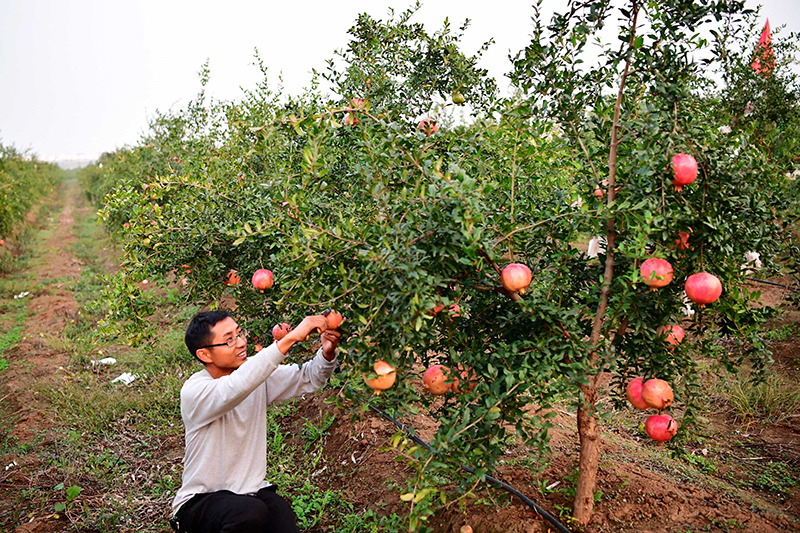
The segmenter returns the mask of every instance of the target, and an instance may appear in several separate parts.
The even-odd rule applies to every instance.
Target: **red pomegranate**
[[[438,131],[438,124],[436,120],[430,118],[426,118],[421,120],[419,124],[419,128],[428,136],[429,136]]]
[[[678,231],[678,239],[675,240],[675,248],[683,250],[689,249],[688,240],[690,234],[684,231]]]
[[[645,422],[645,431],[654,441],[663,442],[670,440],[677,432],[677,423],[672,416],[664,414],[665,415],[653,415],[647,418]]]
[[[532,278],[531,270],[525,265],[520,263],[511,263],[504,268],[501,273],[501,282],[504,288],[511,292],[518,292],[523,295],[527,287],[531,284]]]
[[[605,195],[605,188],[607,188],[609,183],[608,179],[603,179],[600,184],[596,185],[594,192],[595,197],[599,200],[602,200]],[[601,187],[602,184],[602,189]]]
[[[226,277],[224,281],[226,285],[231,286],[235,286],[239,284],[240,280],[240,276],[236,270],[230,270]]]
[[[278,341],[284,338],[293,329],[291,325],[287,323],[281,323],[275,325],[272,330],[272,334],[275,341]]]
[[[663,287],[669,284],[673,278],[673,269],[670,263],[664,259],[656,258],[649,258],[643,262],[640,268],[640,272],[645,284],[655,289]]]
[[[377,377],[369,379],[365,374],[363,378],[368,386],[373,389],[376,395],[380,395],[381,391],[390,388],[394,383],[396,379],[396,372],[394,368],[383,360],[379,360],[374,364],[373,369]]]
[[[697,163],[692,155],[681,153],[673,156],[672,160],[673,174],[673,184],[676,191],[681,192],[684,185],[688,185],[695,181],[698,171]]]
[[[685,284],[685,291],[688,298],[702,307],[715,301],[721,296],[723,289],[720,280],[714,275],[705,272],[701,272],[689,276]]]
[[[439,314],[443,309],[444,311],[444,304],[440,303],[437,303],[433,308],[428,311],[428,312],[431,316],[435,316]]]
[[[629,382],[626,388],[626,396],[629,402],[636,408],[642,410],[649,408],[642,398],[643,377],[637,377]]]
[[[425,388],[433,395],[440,395],[445,393],[451,389],[451,382],[449,382],[446,374],[449,373],[449,368],[439,364],[435,364],[426,369],[423,375],[423,383]]]
[[[340,326],[344,319],[340,313],[334,310],[331,310],[325,315],[328,321],[328,324],[331,329],[336,329]]]
[[[456,393],[465,393],[473,391],[478,382],[477,374],[475,372],[472,368],[459,364],[457,367],[457,375],[453,377],[452,390]]]
[[[671,345],[668,349],[673,350],[675,346],[679,345],[682,341],[684,339],[685,333],[682,327],[678,325],[662,325],[657,328],[657,333],[659,337],[666,336],[665,342]]]
[[[274,282],[273,274],[270,270],[264,269],[259,269],[252,275],[252,282],[253,286],[261,292],[272,287]]]
[[[641,394],[643,401],[650,407],[660,410],[667,408],[673,401],[674,397],[673,392],[669,384],[664,380],[653,378],[643,383]]]
[[[263,346],[259,344],[256,344],[254,347],[256,353],[260,352],[263,348]]]

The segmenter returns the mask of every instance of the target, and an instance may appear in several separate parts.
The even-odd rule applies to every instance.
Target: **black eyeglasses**
[[[246,341],[248,334],[247,330],[240,330],[237,334],[226,341],[226,342],[204,346],[199,347],[198,349],[206,348],[224,346],[233,347],[237,344],[239,336]]]

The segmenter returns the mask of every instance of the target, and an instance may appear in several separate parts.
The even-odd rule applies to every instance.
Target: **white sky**
[[[400,13],[412,4],[412,0],[301,0],[277,2],[154,0],[0,0],[0,143],[36,153],[41,159],[95,158],[101,153],[135,143],[147,128],[148,119],[157,110],[178,109],[200,91],[198,72],[206,59],[210,62],[211,80],[206,92],[218,99],[237,99],[241,94],[239,87],[252,88],[261,76],[252,64],[255,47],[268,67],[272,86],[276,86],[282,72],[285,92],[296,94],[309,83],[311,69],[324,70],[326,60],[349,42],[348,30],[361,12],[385,20],[390,6]],[[424,23],[429,32],[440,28],[446,16],[456,30],[467,17],[473,21],[465,36],[463,50],[471,55],[489,38],[495,39],[482,64],[505,90],[503,75],[509,70],[508,53],[522,50],[529,40],[533,0],[456,1],[450,0],[427,0],[412,20]],[[800,11],[797,0],[747,0],[750,7],[763,3],[762,17],[770,17],[771,27],[787,24],[786,32],[800,32]],[[546,21],[554,10],[563,11],[566,0],[545,0]]]

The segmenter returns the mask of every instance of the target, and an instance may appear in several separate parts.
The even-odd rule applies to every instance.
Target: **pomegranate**
[[[288,333],[292,331],[292,326],[287,323],[281,323],[275,325],[272,330],[272,334],[275,341],[278,341],[285,337]]]
[[[645,422],[645,431],[654,441],[663,442],[670,440],[677,432],[677,423],[672,416],[664,414],[665,415],[653,415],[647,418]]]
[[[705,272],[701,272],[689,276],[685,284],[685,291],[688,298],[702,307],[717,300],[722,293],[723,288],[719,279],[713,275]]]
[[[438,123],[434,119],[426,118],[421,120],[419,124],[419,128],[424,132],[427,137],[438,131]]]
[[[637,409],[644,410],[649,407],[642,398],[643,377],[637,377],[629,382],[626,388],[626,396],[629,402]]]
[[[236,270],[230,270],[226,277],[224,281],[226,285],[231,286],[235,286],[239,284],[240,280],[240,276]]]
[[[423,375],[423,383],[425,388],[433,395],[440,395],[445,393],[451,389],[451,383],[447,378],[447,374],[450,372],[448,368],[440,364],[435,364],[426,369]]]
[[[383,360],[379,360],[374,364],[373,369],[377,377],[369,379],[365,374],[363,378],[368,386],[373,389],[376,395],[380,395],[381,391],[389,388],[394,384],[396,377],[396,372],[394,368]]]
[[[285,207],[287,212],[288,216],[292,218],[295,218],[299,212],[299,209],[294,205],[287,201],[283,201],[281,204],[281,207]]]
[[[451,95],[453,103],[457,105],[461,105],[464,103],[465,99],[463,95],[460,91],[456,90]]]
[[[683,250],[689,249],[688,240],[690,234],[684,231],[678,231],[678,239],[675,240],[675,248]]]
[[[605,195],[605,188],[607,188],[609,183],[608,179],[605,179],[601,181],[601,183],[596,185],[594,192],[595,197],[599,200],[602,200]]]
[[[443,310],[444,310],[444,304],[440,303],[437,303],[433,308],[428,311],[428,312],[431,316],[435,316]]]
[[[673,184],[676,191],[681,192],[684,185],[688,185],[695,181],[698,171],[697,163],[692,155],[681,153],[672,157],[673,179]]]
[[[646,284],[655,289],[663,287],[669,284],[673,278],[673,269],[670,263],[665,260],[657,258],[649,258],[643,262],[640,268],[640,273]]]
[[[348,126],[353,126],[358,123],[361,122],[351,113],[347,113],[344,120],[344,124]]]
[[[254,287],[263,293],[265,289],[268,289],[272,287],[274,282],[273,274],[270,270],[264,269],[259,269],[252,275],[252,283]]]
[[[671,352],[674,348],[674,347],[680,344],[684,338],[685,333],[682,327],[678,325],[662,325],[657,328],[657,333],[659,337],[666,336],[665,342],[671,345],[669,348]]]
[[[329,326],[331,329],[335,329],[339,327],[344,320],[344,319],[340,313],[334,310],[330,310],[330,312],[325,315],[328,321]]]
[[[473,391],[478,383],[478,379],[474,369],[465,366],[460,363],[457,367],[457,373],[453,378],[453,382],[451,386],[454,393],[465,393]],[[465,382],[466,386],[459,387],[461,381]]]
[[[254,347],[256,353],[261,352],[259,351],[263,350],[263,346],[259,344],[256,344]]]
[[[459,533],[473,533],[473,529],[470,525],[467,524],[462,526],[461,527],[459,530]]]
[[[655,378],[645,381],[642,387],[641,396],[644,402],[650,407],[660,410],[667,408],[672,402],[674,398],[672,389],[666,381],[660,379]]]
[[[460,307],[456,302],[449,307],[449,311],[451,315],[452,318],[460,317]]]
[[[501,282],[504,288],[511,292],[518,292],[525,295],[525,289],[531,284],[532,278],[531,270],[525,265],[520,263],[511,263],[504,268],[501,274]]]

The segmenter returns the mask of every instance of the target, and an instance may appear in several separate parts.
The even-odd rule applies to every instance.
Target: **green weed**
[[[723,385],[725,398],[738,416],[744,418],[757,417],[765,421],[777,423],[785,421],[789,416],[800,412],[800,387],[796,383],[778,375],[774,374],[767,377],[766,381],[759,383],[754,383],[747,379],[739,378]]]
[[[23,328],[24,326],[20,325],[15,327],[10,331],[4,334],[0,334],[0,371],[4,371],[8,369],[9,364],[5,357],[5,353],[12,348],[19,342]]]

